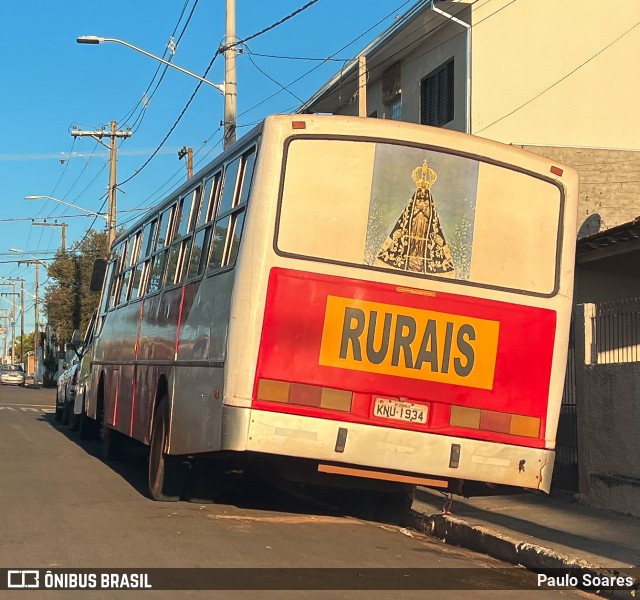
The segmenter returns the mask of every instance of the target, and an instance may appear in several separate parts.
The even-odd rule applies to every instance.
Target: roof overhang
[[[619,225],[592,235],[578,239],[576,250],[576,264],[582,264],[630,252],[640,250],[640,217],[636,217],[633,221]]]
[[[434,2],[445,11],[454,15],[469,8],[467,4],[463,4],[462,9],[458,8],[462,3],[454,0],[420,0],[390,27],[361,51],[356,58],[351,60],[313,95],[296,110],[297,113],[333,113],[336,108],[349,102],[358,92],[358,56],[364,56],[367,61],[367,73],[368,79],[374,80],[380,77],[386,67],[413,52],[417,44],[421,42],[440,29],[441,24],[447,22],[447,18],[433,11],[432,7]]]

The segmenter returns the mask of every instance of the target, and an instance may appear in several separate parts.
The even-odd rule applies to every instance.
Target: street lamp
[[[175,64],[148,52],[123,40],[112,38],[108,38],[89,35],[91,36],[81,36],[76,39],[77,43],[82,44],[96,45],[106,42],[112,42],[121,44],[136,51],[145,55],[195,78],[204,83],[218,90],[221,94],[225,95],[225,88],[224,84],[217,84],[209,81]]]
[[[39,363],[38,359],[39,337],[39,266],[41,265],[48,271],[46,264],[42,261],[20,249],[10,248],[10,252],[24,255],[31,256],[31,260],[18,261],[18,264],[31,264],[35,265],[35,293],[34,310],[35,314],[34,335],[34,352],[35,356],[34,367],[34,375],[35,385],[37,386],[39,382]]]
[[[236,140],[236,103],[237,89],[235,63],[236,48],[233,44],[235,40],[235,0],[227,0],[226,31],[224,50],[225,58],[225,82],[221,84],[215,84],[187,70],[120,39],[95,36],[81,36],[76,39],[77,43],[94,45],[106,42],[118,43],[154,59],[192,77],[216,89],[224,95],[224,149],[228,147]]]
[[[105,219],[109,245],[111,245],[115,238],[116,216],[108,213],[98,213],[60,199],[47,195],[31,195],[29,196],[25,196],[24,200],[37,200],[46,199],[68,206],[86,213],[93,216]]]
[[[24,200],[33,200],[46,199],[50,200],[66,205],[84,212],[90,215],[103,218],[108,224],[110,216],[106,213],[100,213],[93,211],[87,209],[79,206],[54,197],[46,195],[31,195],[29,196],[25,196]]]

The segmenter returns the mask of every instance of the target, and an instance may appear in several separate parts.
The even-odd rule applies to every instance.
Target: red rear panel
[[[253,408],[481,439],[543,448],[556,318],[555,311],[446,293],[425,291],[366,281],[274,268],[270,275],[254,391]],[[341,394],[351,392],[351,401],[346,410]],[[403,406],[402,416],[394,409]]]

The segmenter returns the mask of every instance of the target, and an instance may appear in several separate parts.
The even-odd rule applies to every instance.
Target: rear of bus
[[[548,160],[486,140],[413,124],[359,118],[302,115],[267,118],[237,268],[228,345],[223,438],[224,448],[301,459],[317,473],[426,485],[470,494],[481,482],[549,491],[565,368],[572,294],[576,219],[577,177],[572,170]]]

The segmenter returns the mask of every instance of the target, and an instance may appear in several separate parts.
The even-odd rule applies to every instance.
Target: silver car
[[[24,371],[21,365],[11,364],[4,364],[0,366],[0,384],[5,385],[24,385],[25,376]]]

